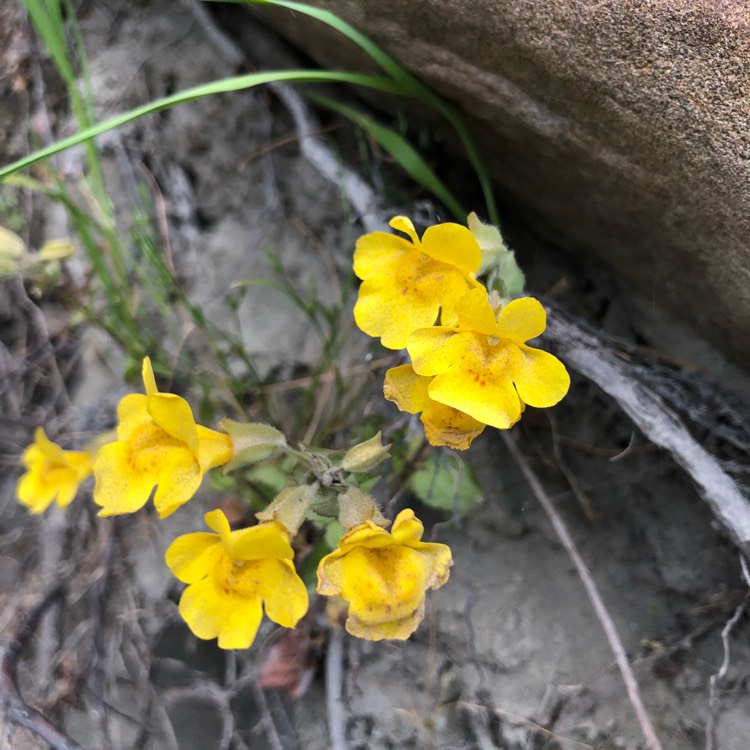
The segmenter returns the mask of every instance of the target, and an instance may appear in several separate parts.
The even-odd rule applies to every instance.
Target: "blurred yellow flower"
[[[413,414],[421,412],[421,420],[424,425],[426,438],[430,444],[436,446],[445,446],[452,449],[467,450],[472,442],[485,428],[485,424],[458,410],[432,400],[429,395],[428,388],[432,378],[415,374],[412,366],[407,364],[390,369],[385,373],[384,394],[386,399],[394,402],[400,410]]]
[[[205,514],[205,523],[216,533],[202,532],[187,534],[177,538],[166,551],[166,564],[177,578],[188,585],[179,601],[179,611],[193,633],[200,639],[218,638],[218,647],[225,649],[248,649],[254,640],[262,618],[263,608],[270,619],[283,627],[293,628],[308,610],[308,593],[292,562],[294,554],[286,531],[282,525],[274,521],[232,532],[227,519],[220,509]]]
[[[442,325],[453,325],[457,322],[453,307],[466,291],[479,286],[473,277],[482,262],[482,254],[477,242],[467,227],[452,223],[439,224],[428,228],[420,241],[411,220],[399,215],[390,221],[390,227],[409,235],[411,242],[401,237],[383,232],[368,233],[358,240],[354,254],[353,272],[363,281],[354,310],[355,321],[361,330],[373,337],[380,337],[383,346],[393,349],[404,349],[408,335],[414,330],[433,325],[440,314]]]
[[[22,457],[23,464],[28,470],[19,480],[17,487],[17,499],[33,513],[42,513],[54,500],[62,508],[67,507],[75,496],[81,483],[91,474],[94,459],[91,453],[84,451],[67,451],[48,439],[43,428],[39,427],[34,434],[34,443],[25,450]]]
[[[422,542],[423,525],[410,509],[405,509],[397,516],[391,533],[369,520],[351,530],[341,538],[337,549],[322,559],[318,568],[318,593],[328,596],[339,596],[350,602],[346,628],[352,635],[369,640],[406,639],[414,632],[424,617],[425,590],[439,588],[447,581],[452,561],[451,549],[443,544]]]
[[[158,392],[150,360],[146,357],[143,363],[143,377],[146,395],[131,394],[121,399],[118,409],[117,441],[104,446],[98,451],[94,466],[96,481],[93,500],[103,508],[98,515],[106,516],[134,512],[145,505],[156,485],[154,503],[161,518],[168,516],[195,494],[206,471],[229,461],[232,457],[232,442],[229,435],[217,432],[196,424],[189,403],[177,395]]]
[[[569,390],[570,378],[563,364],[551,354],[526,345],[526,341],[540,335],[546,327],[546,313],[540,302],[533,298],[516,299],[503,306],[497,318],[484,289],[476,289],[466,293],[455,307],[459,325],[455,327],[438,326],[412,332],[407,344],[414,370],[418,375],[432,378],[427,387],[429,399],[458,410],[485,424],[501,429],[508,429],[519,419],[526,404],[535,407],[549,407],[559,402]]]

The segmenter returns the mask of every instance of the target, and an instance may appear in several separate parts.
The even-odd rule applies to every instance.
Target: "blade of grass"
[[[313,101],[343,115],[367,132],[371,136],[386,150],[413,180],[428,190],[449,209],[457,220],[463,222],[468,213],[416,150],[397,132],[378,123],[370,117],[355,109],[323,95],[313,92],[307,92],[307,96]]]
[[[309,16],[337,30],[358,46],[392,78],[400,87],[402,91],[419,99],[436,110],[450,123],[457,133],[476,175],[485,199],[489,219],[492,224],[499,225],[499,219],[490,179],[478,149],[465,123],[453,108],[418,79],[407,71],[389,55],[360,32],[330,11],[287,0],[227,0],[236,3],[252,3],[283,8]],[[214,3],[220,0],[206,0]]]
[[[79,130],[84,130],[93,124],[89,98],[81,93],[78,82],[78,78],[68,44],[60,0],[21,0],[37,33],[40,37],[65,85],[70,99],[72,108]],[[78,28],[70,4],[66,2],[66,8],[72,33],[77,58],[84,72],[86,71],[86,59]],[[86,146],[91,177],[100,194],[103,190],[103,182],[98,158],[92,142]]]
[[[284,81],[302,83],[327,83],[336,82],[364,86],[388,93],[403,94],[402,88],[395,82],[383,77],[332,71],[284,70],[248,74],[232,77],[193,87],[169,96],[161,98],[132,109],[39,150],[0,169],[0,180],[72,147],[90,140],[101,134],[150,114],[216,94],[247,89],[275,81]]]

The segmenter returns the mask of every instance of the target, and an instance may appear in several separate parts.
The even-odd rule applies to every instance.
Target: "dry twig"
[[[328,715],[329,733],[331,744],[331,750],[347,750],[348,746],[346,738],[346,715],[343,698],[343,680],[344,628],[334,626],[330,631],[330,636],[326,653],[326,703]]]
[[[58,584],[49,591],[22,621],[4,654],[0,666],[0,692],[8,723],[23,726],[48,744],[52,750],[83,750],[80,746],[50,722],[38,711],[28,706],[21,695],[18,687],[17,670],[20,656],[38,626],[43,615],[51,606],[64,597],[64,588]]]
[[[667,450],[692,478],[715,515],[741,550],[746,554],[750,552],[750,502],[738,485],[721,466],[718,460],[701,446],[686,428],[681,420],[638,376],[637,369],[616,356],[614,348],[600,336],[565,318],[559,310],[552,309],[544,339],[553,343],[558,353],[568,365],[595,383],[618,403],[648,439]]]
[[[628,695],[647,743],[649,750],[661,750],[661,744],[643,703],[638,685],[615,625],[599,593],[595,583],[564,522],[525,458],[519,450],[514,439],[510,434],[503,432],[502,436],[509,451],[516,462],[538,501],[547,515],[561,543],[574,565],[602,627],[624,681]]]
[[[718,716],[719,699],[718,692],[727,674],[730,663],[730,653],[729,638],[733,629],[744,613],[750,600],[750,591],[737,606],[732,617],[726,623],[721,632],[721,638],[723,649],[723,657],[719,670],[710,678],[709,689],[709,716],[705,729],[705,750],[713,750],[717,747],[716,742],[716,727]],[[750,587],[750,573],[745,559],[741,554],[740,563],[745,583]]]

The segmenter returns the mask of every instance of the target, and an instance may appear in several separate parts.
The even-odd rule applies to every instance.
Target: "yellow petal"
[[[568,391],[570,383],[570,377],[563,363],[550,353],[523,345],[520,349],[521,356],[515,360],[512,369],[512,374],[517,390],[522,401],[531,406],[542,408],[553,406],[563,398]]]
[[[435,259],[455,266],[467,274],[475,273],[481,265],[482,257],[481,249],[468,227],[453,223],[442,223],[428,228],[422,236],[422,250]]]
[[[546,327],[546,311],[539,301],[529,296],[512,301],[502,308],[498,318],[498,330],[501,337],[510,339],[518,344],[522,344],[531,339],[542,334]]]
[[[27,469],[34,470],[38,470],[49,462],[49,459],[42,450],[37,442],[35,442],[28,446],[24,451],[21,458],[24,465]]]
[[[454,310],[456,302],[475,284],[455,267],[435,260],[422,253],[412,253],[400,263],[381,267],[381,274],[365,280],[360,287],[359,296],[354,308],[355,321],[364,332],[374,337],[379,337],[386,348],[399,349],[404,348],[409,334],[416,329],[430,327],[436,322],[439,313],[444,324],[451,325],[457,321]]]
[[[489,301],[487,290],[483,287],[470,290],[457,302],[455,310],[461,328],[480,332],[492,336],[500,336],[495,314]]]
[[[104,516],[135,512],[147,502],[156,483],[155,476],[134,470],[130,460],[130,453],[125,443],[118,441],[104,446],[98,451],[94,464],[96,483],[93,496],[95,502],[103,508],[98,515]]]
[[[145,357],[142,364],[142,377],[147,397],[148,396],[152,396],[158,393],[158,391],[151,362],[149,357]]]
[[[414,329],[432,326],[436,320],[440,309],[440,298],[433,293],[422,294],[418,287],[425,280],[418,278],[416,273],[408,274],[409,266],[402,266],[401,271],[391,276],[380,276],[368,279],[362,283],[357,301],[353,311],[356,324],[364,332],[372,337],[381,338],[382,345],[387,348],[398,349],[404,348],[408,336]]]
[[[391,545],[393,544],[392,536],[387,530],[369,520],[343,535],[339,541],[339,551],[345,552],[356,547],[379,548]]]
[[[158,393],[148,397],[147,409],[155,424],[167,433],[187,445],[197,457],[198,451],[198,435],[191,408],[186,400],[173,394],[165,393]]]
[[[179,605],[179,612],[197,638],[206,639],[219,638],[219,647],[227,649],[248,648],[253,642],[262,618],[262,609],[260,599],[243,597],[218,587],[210,576],[187,587],[183,593]]]
[[[233,558],[233,545],[231,528],[228,520],[222,509],[216,509],[209,512],[204,515],[204,521],[206,525],[218,534],[225,550],[230,557]]]
[[[344,553],[338,549],[321,559],[318,565],[317,572],[317,592],[322,595],[327,596],[337,596],[341,594],[344,571]]]
[[[424,618],[424,596],[414,611],[399,619],[374,623],[361,620],[355,612],[350,611],[345,626],[347,632],[356,637],[373,641],[379,641],[384,639],[393,640],[406,640],[414,633]]]
[[[289,535],[281,524],[275,521],[259,524],[253,527],[232,532],[231,537],[231,544],[233,557],[238,560],[255,560],[265,558],[274,558],[292,560],[294,553],[289,541]]]
[[[73,472],[69,472],[68,475],[67,481],[63,480],[58,485],[58,491],[56,499],[56,502],[59,507],[63,509],[69,505],[75,497],[78,491],[80,482],[78,478]]]
[[[424,529],[422,522],[416,517],[413,510],[408,508],[401,510],[394,521],[391,533],[394,541],[394,543],[413,546],[415,544],[420,542]]]
[[[30,471],[22,476],[18,482],[16,491],[18,500],[33,513],[42,513],[53,502],[57,489],[46,483],[38,472]]]
[[[181,536],[174,540],[167,550],[165,556],[166,564],[174,575],[181,581],[185,583],[194,583],[211,574],[216,561],[216,556],[223,553],[223,548],[217,535],[207,532],[196,532]]]
[[[50,462],[65,464],[67,463],[66,456],[66,452],[57,444],[49,440],[43,428],[37,427],[34,434],[35,443],[29,448],[34,448],[38,451],[40,456]]]
[[[227,434],[215,431],[200,425],[196,425],[198,440],[198,449],[197,454],[201,469],[204,473],[213,468],[224,464],[230,461],[233,456],[233,446],[231,437]]]
[[[483,356],[481,342],[474,333],[457,331],[447,327],[437,326],[430,328],[425,328],[413,331],[408,339],[407,346],[414,370],[419,376],[433,376],[453,368],[464,371],[467,360]]]
[[[262,607],[259,600],[253,599],[249,600],[233,594],[231,607],[228,611],[218,638],[218,647],[224,649],[248,649],[254,641],[262,619]]]
[[[472,417],[452,407],[441,404],[429,398],[420,418],[425,428],[425,435],[429,443],[434,446],[443,446],[456,450],[467,450],[475,438],[485,430],[485,425]],[[431,377],[426,379],[431,382]]]
[[[153,423],[153,419],[148,412],[148,405],[149,401],[148,397],[141,394],[129,394],[121,399],[118,405],[117,412],[118,417],[117,438],[122,441],[129,439],[131,435],[135,433],[145,426]]]
[[[396,230],[407,234],[411,238],[412,242],[415,246],[419,246],[420,242],[412,221],[408,218],[404,216],[397,216],[389,221],[389,226]]]
[[[307,589],[304,583],[295,571],[293,563],[288,560],[271,559],[264,561],[262,567],[262,574],[258,591],[264,601],[265,612],[271,620],[284,627],[291,628],[295,627],[297,623],[307,612],[309,603]]]
[[[405,545],[416,549],[423,558],[427,572],[427,588],[439,588],[447,581],[452,563],[452,554],[450,549],[447,545],[438,543],[421,541],[424,529],[422,522],[416,517],[411,509],[403,509],[394,521],[392,535],[396,543]]]
[[[412,366],[408,364],[389,369],[385,374],[384,387],[384,395],[386,399],[394,402],[400,410],[413,414],[421,412],[428,400],[427,388],[431,378],[416,375]]]
[[[193,453],[187,448],[170,448],[160,451],[158,459],[157,489],[154,498],[154,505],[161,519],[170,515],[194,496],[200,486],[203,476],[198,463]]]
[[[516,344],[502,340],[494,346],[487,345],[482,334],[465,333],[455,336],[453,340],[465,344],[463,352],[456,357],[456,364],[433,379],[429,387],[430,398],[459,410],[483,423],[502,429],[508,429],[520,418],[522,411],[521,401],[512,381],[512,367],[521,356]]]
[[[413,548],[402,546],[391,546],[376,550],[358,547],[350,551],[344,560],[344,572],[341,588],[341,595],[350,602],[350,614],[365,623],[379,623],[401,619],[410,615],[416,610],[424,596],[427,580],[427,571],[423,557]]]
[[[353,271],[358,278],[365,280],[374,276],[382,275],[384,266],[396,265],[409,255],[415,253],[414,245],[400,237],[382,232],[374,232],[362,236],[358,239],[353,256]]]
[[[428,573],[427,578],[427,589],[437,589],[444,585],[448,580],[450,573],[450,569],[453,565],[452,552],[448,546],[440,543],[423,542],[418,546],[417,550],[425,559]]]

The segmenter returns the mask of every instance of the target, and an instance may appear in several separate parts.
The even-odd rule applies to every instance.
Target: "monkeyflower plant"
[[[35,514],[42,513],[55,501],[60,508],[66,508],[74,498],[82,482],[92,474],[94,454],[91,450],[76,451],[66,450],[48,439],[43,428],[39,427],[34,432],[34,442],[23,452],[22,461],[27,470],[21,477],[17,485],[17,495],[19,502]]]
[[[301,575],[293,542],[304,522],[315,525],[327,541],[331,530],[339,529],[317,566],[317,593],[346,603],[345,627],[352,636],[372,640],[409,638],[424,619],[426,594],[445,585],[453,562],[448,545],[422,541],[424,527],[411,508],[403,508],[392,523],[363,486],[390,454],[379,433],[343,452],[290,445],[283,433],[270,425],[222,419],[216,430],[198,424],[186,399],[159,391],[148,356],[141,367],[145,393],[127,395],[118,404],[116,440],[104,436],[83,451],[67,451],[48,440],[41,427],[22,458],[27,471],[18,482],[18,499],[33,512],[41,513],[55,500],[64,508],[88,475],[95,474],[93,497],[103,517],[138,512],[152,496],[160,519],[169,516],[194,497],[207,472],[220,468],[225,474],[271,460],[283,459],[289,481],[268,506],[255,514],[257,523],[234,529],[220,508],[203,516],[210,531],[198,531],[175,538],[165,553],[166,566],[185,587],[179,601],[179,613],[197,638],[216,639],[221,649],[242,649],[252,646],[264,615],[281,627],[294,628],[308,610],[310,592]],[[402,349],[411,361],[388,370],[383,394],[401,410],[420,415],[429,444],[465,450],[487,426],[507,430],[519,420],[526,407],[551,407],[565,396],[571,380],[559,359],[529,343],[544,332],[547,314],[538,299],[522,296],[524,277],[496,228],[481,223],[472,213],[466,226],[448,222],[427,228],[420,238],[408,217],[396,216],[389,225],[407,238],[383,232],[366,233],[356,244],[353,266],[362,282],[353,315],[358,326],[390,349]]]
[[[155,488],[154,503],[161,518],[167,517],[192,497],[198,489],[207,470],[229,462],[233,457],[231,436],[196,424],[189,403],[178,395],[158,392],[150,360],[147,356],[143,362],[142,375],[146,393],[125,395],[118,407],[117,441],[105,446],[97,453],[94,469],[96,480],[93,500],[102,507],[99,515],[108,516],[134,512],[144,506]]]
[[[526,405],[543,408],[556,405],[567,393],[571,381],[563,364],[554,356],[526,343],[544,333],[547,314],[539,301],[532,297],[509,297],[522,291],[524,280],[512,252],[507,249],[497,228],[482,224],[473,213],[468,220],[469,228],[450,223],[430,227],[423,236],[422,250],[431,236],[443,240],[442,252],[430,251],[453,270],[436,272],[428,260],[406,263],[408,270],[379,285],[389,293],[376,295],[367,286],[369,276],[361,286],[354,319],[365,333],[382,336],[383,345],[406,349],[412,363],[392,368],[385,375],[384,396],[404,412],[421,414],[427,440],[433,445],[466,450],[486,426],[507,430],[519,420]],[[393,249],[410,243],[377,231],[360,238],[355,253],[355,273],[357,252],[362,253],[375,274],[378,249],[386,259],[396,256]],[[410,220],[396,216],[389,225],[410,235],[415,252],[419,241]],[[399,286],[404,297],[418,299],[422,309],[431,311],[433,316],[413,314],[414,301],[402,303],[402,313],[394,313]],[[437,278],[460,278],[467,280],[462,290],[454,281],[445,293]],[[381,333],[392,330],[398,320],[398,337]],[[368,315],[357,317],[357,309],[365,305]],[[477,279],[478,273],[488,280],[489,289]],[[381,278],[390,267],[386,261],[379,272]]]
[[[166,565],[180,581],[189,584],[182,594],[179,604],[180,614],[197,637],[204,639],[218,638],[218,647],[226,649],[245,649],[252,644],[261,622],[263,609],[271,620],[286,628],[293,628],[308,609],[308,594],[306,586],[296,572],[293,562],[294,555],[288,532],[279,522],[271,521],[233,532],[224,513],[218,509],[205,514],[205,524],[216,533],[199,532],[186,534],[176,539],[166,551]]]

